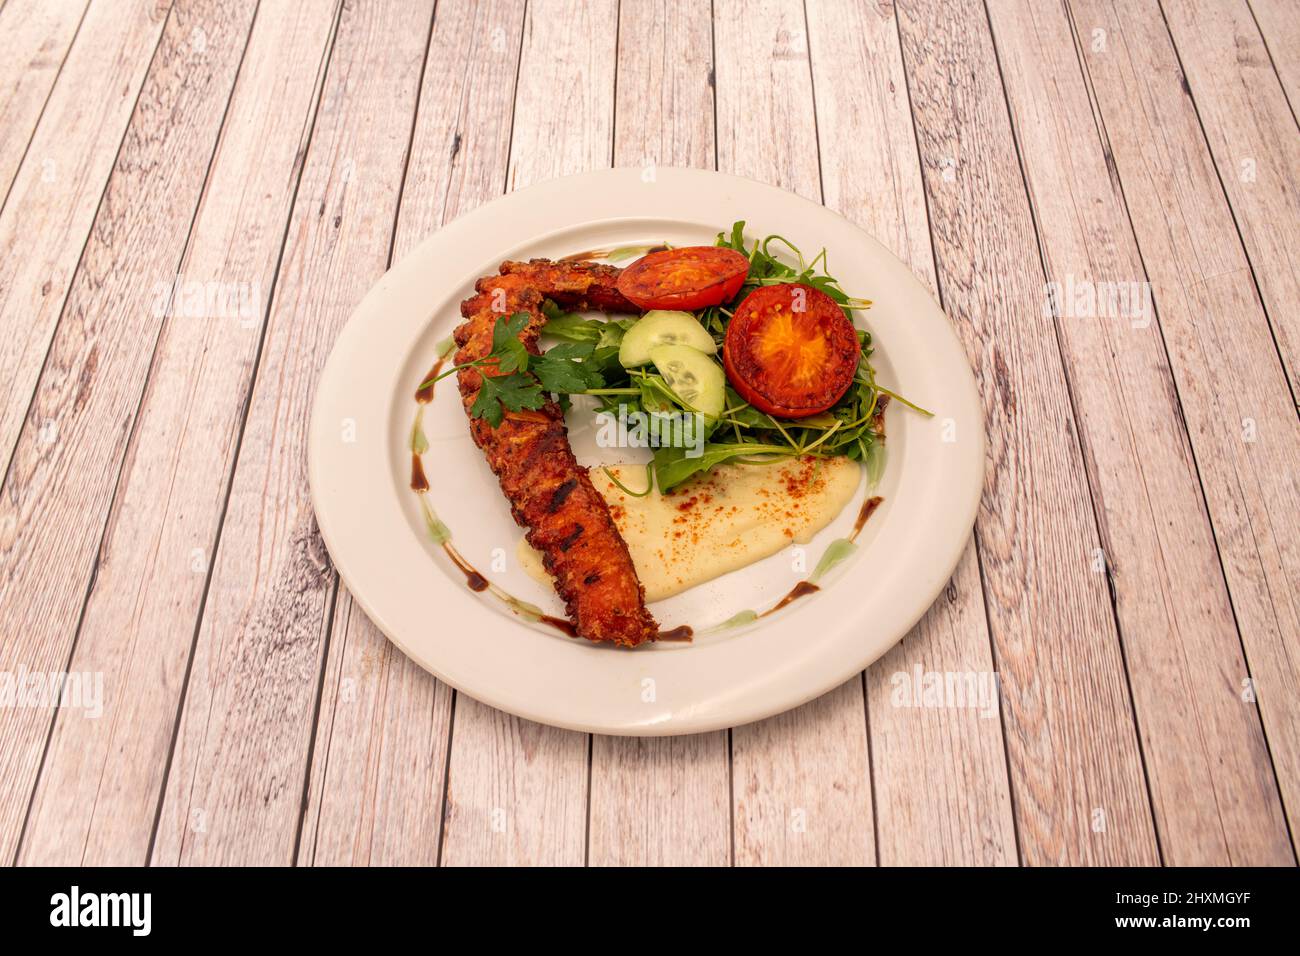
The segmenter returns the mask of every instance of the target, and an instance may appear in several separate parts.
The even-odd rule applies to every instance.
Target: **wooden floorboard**
[[[0,143],[0,205],[1,209],[80,26],[89,1],[48,3],[43,0],[17,0],[0,8],[0,128],[6,132]]]
[[[439,856],[452,716],[452,690],[404,657],[369,620],[342,586],[329,649],[299,860],[302,865],[365,865],[435,864]],[[523,20],[523,4],[511,1],[440,0],[427,55],[394,239],[394,259],[398,259],[445,223],[500,195],[505,179]]]
[[[200,610],[206,591],[263,328],[319,88],[319,74],[298,64],[324,61],[336,16],[336,0],[315,0],[311,3],[269,6],[259,10],[183,262],[175,279],[158,279],[165,316],[149,382],[126,457],[70,670],[103,674],[107,719],[58,717],[23,845],[23,862],[104,865],[146,862]]]
[[[1044,311],[1045,279],[985,9],[979,2],[937,6],[910,3],[899,7],[904,58],[925,179],[942,301],[975,363],[989,434],[985,492],[976,525],[992,639],[1001,686],[1021,863],[1027,864],[1157,863],[1160,859],[1122,655],[1100,539],[1054,323]]]
[[[31,672],[58,672],[68,665],[96,568],[113,560],[102,548],[111,505],[122,487],[123,464],[154,357],[166,303],[160,294],[180,267],[252,24],[256,3],[228,4],[199,0],[173,10],[151,65],[75,276],[0,494],[0,524],[9,529],[0,558],[5,566],[0,631],[7,635],[7,652]],[[7,708],[0,712],[0,747],[7,786],[0,826],[0,849],[12,853],[54,715],[46,711]]]
[[[111,215],[100,210],[107,182],[122,149],[127,147],[124,137],[171,8],[141,0],[122,6],[100,0],[91,5],[59,74],[59,81],[48,97],[0,213],[0,462],[7,471],[74,277],[97,217]],[[86,89],[108,90],[105,96],[87,97]],[[179,260],[180,248],[171,252]]]
[[[73,708],[0,707],[0,860],[22,864],[574,865],[957,864],[1295,865],[1300,813],[1300,444],[1300,21],[1294,0],[637,0],[57,0],[0,0],[0,676],[73,672],[102,681],[101,716]],[[307,423],[320,370],[348,316],[387,268],[452,219],[535,181],[612,165],[654,173],[665,165],[717,169],[777,185],[845,215],[902,259],[949,313],[976,374],[987,420],[985,486],[974,535],[945,590],[913,631],[864,673],[805,706],[748,726],[679,738],[621,738],[557,730],[512,717],[449,689],[390,644],[339,580],[314,522],[306,476]],[[908,707],[898,688],[920,674],[997,682],[997,696],[976,706]],[[762,232],[762,210],[743,210],[751,233]]]
[[[282,257],[210,584],[197,636],[151,857],[152,864],[289,864],[295,861],[318,697],[337,579],[311,513],[305,462],[308,414],[317,377],[339,328],[387,264],[433,10],[430,2],[396,6],[344,3]]]
[[[1235,693],[1246,666],[1158,317],[1118,183],[1098,124],[1077,121],[1091,111],[1068,14],[1061,8],[1037,8],[1033,3],[993,0],[988,5],[1069,378],[1116,609],[1164,860],[1171,865],[1277,864],[1291,859],[1291,850],[1258,717]]]
[[[1300,297],[1300,141],[1293,112],[1246,0],[1194,4],[1179,0],[1163,0],[1162,9],[1186,83],[1234,216],[1294,394],[1300,396],[1300,315],[1293,305]],[[1134,18],[1154,16],[1149,9],[1133,11]],[[1284,44],[1280,48],[1281,56],[1294,55]]]

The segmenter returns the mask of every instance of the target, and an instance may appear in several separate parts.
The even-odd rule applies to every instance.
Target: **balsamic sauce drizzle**
[[[418,453],[412,452],[412,459],[410,489],[418,493],[422,493],[428,491],[430,486],[424,471],[421,457]]]
[[[820,591],[819,586],[806,580],[799,582],[778,602],[772,607],[757,616],[765,617],[785,607],[797,599]]]
[[[883,497],[875,496],[866,500],[861,507],[852,532],[849,536],[848,540],[855,541],[867,522],[883,501]]]
[[[421,404],[427,404],[434,398],[435,383],[431,380],[436,378],[441,372],[446,360],[445,356],[438,359],[429,371],[421,380],[421,386],[415,393],[415,401]]]
[[[450,544],[444,543],[443,548],[457,568],[466,576],[467,587],[476,592],[481,592],[487,590],[489,586],[488,580],[463,558]]]
[[[448,542],[441,545],[452,561],[465,576],[467,585],[472,591],[483,592],[490,587],[488,580],[462,557]],[[772,607],[757,616],[761,618],[774,613],[801,598],[819,591],[820,587],[809,580],[799,582]],[[446,360],[444,356],[438,359],[421,381],[422,385],[414,394],[417,403],[424,404],[431,402],[434,396],[435,383],[430,381],[440,375]],[[875,496],[864,501],[848,540],[855,541],[870,518],[883,501],[883,497]],[[410,488],[417,493],[425,493],[430,487],[423,466],[421,456],[413,451]],[[693,640],[693,628],[688,625],[680,625],[655,635],[655,640],[661,642],[689,642]],[[573,639],[579,636],[573,624],[567,620],[549,615],[542,615],[539,620]],[[609,250],[592,250],[567,256],[560,261],[586,261],[608,257]],[[650,247],[647,252],[661,251],[665,246]]]
[[[796,600],[819,591],[820,587],[808,580],[799,582],[779,601],[772,607],[757,616],[765,617],[787,606]],[[854,541],[862,531],[868,521],[883,501],[882,497],[874,496],[864,501],[861,507],[852,531],[848,537],[848,541]]]

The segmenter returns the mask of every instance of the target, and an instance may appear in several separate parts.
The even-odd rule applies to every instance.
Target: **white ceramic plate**
[[[340,336],[320,380],[311,425],[309,471],[318,524],[345,584],[375,623],[412,659],[457,689],[502,710],[548,724],[592,732],[651,735],[693,733],[742,724],[797,706],[836,686],[880,657],[920,618],[948,580],[970,534],[981,490],[984,450],[981,404],[962,347],[942,310],[901,262],[842,217],[792,194],[745,179],[704,171],[658,168],[651,182],[634,169],[604,170],[544,183],[483,206],[430,237],[374,285]],[[831,541],[849,533],[867,489],[812,541],[650,607],[664,628],[689,623],[697,633],[692,643],[660,643],[628,651],[577,640],[517,613],[498,596],[505,593],[561,617],[560,600],[518,569],[514,548],[521,535],[482,455],[470,439],[453,377],[441,382],[421,418],[429,449],[421,456],[431,488],[423,497],[411,492],[413,394],[460,317],[458,307],[478,276],[494,273],[500,261],[650,243],[707,244],[736,219],[747,219],[750,239],[778,232],[810,254],[827,247],[831,272],[847,292],[875,302],[857,321],[873,333],[878,380],[936,413],[928,419],[894,402],[887,411],[887,466],[873,493],[885,499],[858,539],[857,551],[822,580],[823,589],[749,625],[708,630],[741,610],[770,608],[812,569]],[[596,448],[590,414],[570,413],[574,449],[583,463],[635,460],[638,451]],[[476,594],[426,527],[425,502],[451,531],[453,545],[494,587]]]

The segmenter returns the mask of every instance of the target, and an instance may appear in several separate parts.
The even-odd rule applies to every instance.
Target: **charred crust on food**
[[[631,646],[654,640],[659,628],[644,604],[644,589],[637,577],[627,547],[586,469],[578,465],[569,445],[562,410],[550,400],[540,410],[505,414],[498,428],[470,414],[485,375],[497,374],[488,366],[458,370],[457,382],[473,439],[482,450],[530,544],[538,550],[578,635],[593,640]],[[545,321],[540,305],[547,297],[569,308],[576,301],[611,311],[627,311],[627,302],[616,290],[619,268],[591,264],[537,260],[526,264],[502,263],[502,275],[481,277],[475,284],[476,293],[460,305],[466,320],[454,331],[459,366],[490,355],[497,319],[523,312],[529,317],[518,337],[530,352],[538,354],[538,338]]]
[[[561,552],[568,552],[573,545],[581,536],[585,530],[583,525],[577,524],[574,529],[559,542],[557,546]]]
[[[568,479],[560,484],[551,495],[551,499],[548,508],[548,512],[552,514],[559,510],[570,495],[577,486],[577,479]]]

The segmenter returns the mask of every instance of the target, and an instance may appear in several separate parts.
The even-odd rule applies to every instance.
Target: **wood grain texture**
[[[1278,780],[1294,834],[1300,802],[1300,686],[1297,682],[1300,562],[1297,549],[1300,494],[1295,465],[1300,459],[1300,430],[1290,393],[1232,216],[1164,24],[1145,3],[1078,0],[1071,6],[1078,34],[1089,39],[1095,29],[1105,30],[1106,49],[1083,43],[1084,61],[1155,300],[1245,652],[1253,688],[1242,671],[1214,674],[1229,702],[1250,712],[1258,699]],[[1210,725],[1205,744],[1218,745]]]
[[[22,863],[56,865],[139,865],[146,862],[194,634],[216,541],[252,374],[319,85],[319,73],[303,66],[322,62],[335,18],[335,0],[314,0],[310,3],[264,5],[257,16],[178,279],[157,278],[157,318],[167,308],[148,386],[127,453],[70,669],[104,674],[104,718],[95,721],[60,714],[48,748],[23,845]]]
[[[714,32],[718,167],[721,171],[761,180],[814,200],[820,199],[820,176],[815,145],[817,141],[803,4],[790,0],[714,0]]]
[[[989,462],[977,524],[991,632],[1001,684],[1020,852],[1026,864],[1117,863],[1155,864],[1159,857],[1106,576],[1090,569],[1100,545],[1054,330],[1044,311],[1044,277],[984,8],[969,2],[938,7],[919,4],[899,5],[904,57],[926,183],[942,300],[967,346],[985,404]]]
[[[803,866],[872,865],[876,860],[862,679],[856,676],[833,691],[797,709],[732,731],[735,865],[748,866],[790,865]]]
[[[589,864],[595,866],[728,866],[731,861],[731,799],[727,732],[669,737],[615,737],[595,734],[593,741],[589,822]]]
[[[5,132],[0,144],[0,209],[3,204],[45,105],[86,10],[87,0],[48,3],[43,0],[16,0],[0,9],[0,128]]]
[[[612,0],[597,0],[585,3],[574,0],[532,0],[527,7],[509,164],[508,192],[542,180],[612,164],[613,103],[617,37],[618,4]]]
[[[731,856],[730,779],[728,733],[718,732],[672,738],[635,738],[594,735],[592,746],[588,860],[593,865],[728,865]],[[647,173],[660,164],[713,169],[715,156],[710,3],[706,0],[665,0],[659,3],[624,4],[620,16],[614,165],[642,167]]]
[[[343,4],[272,304],[204,612],[199,629],[152,856],[153,864],[293,863],[302,811],[313,727],[336,580],[310,509],[306,470],[307,425],[315,383],[334,340],[350,312],[386,267],[433,10],[431,1],[417,4]],[[346,440],[346,422],[340,422],[340,441]]]
[[[579,866],[584,863],[590,737],[515,718],[463,695],[457,695],[444,826],[442,864],[448,866],[477,865],[546,865]]]
[[[972,540],[940,599],[901,644],[867,671],[866,683],[879,857],[882,865],[1014,865],[1017,860],[1010,792],[997,700],[990,709],[899,706],[898,688],[917,674],[991,675],[994,670],[976,553]],[[860,224],[903,260],[933,293],[936,287],[924,192],[893,5],[834,1],[807,5],[825,204]],[[886,338],[876,343],[887,355],[890,344]],[[854,292],[871,298],[871,289]]]
[[[102,673],[104,714],[0,707],[0,859],[22,863],[579,864],[1293,863],[1300,801],[1300,422],[1297,412],[1300,23],[1293,0],[968,0],[961,4],[841,0],[413,0],[276,0],[0,0],[0,669]],[[514,719],[452,692],[401,655],[339,585],[311,516],[305,476],[306,424],[319,371],[345,319],[387,265],[444,223],[509,188],[609,164],[719,166],[825,202],[880,238],[942,299],[977,370],[989,423],[987,484],[976,533],[944,594],[908,637],[866,673],[801,709],[734,731],[679,738],[591,738]],[[917,672],[1001,675],[1001,721],[972,709],[895,706],[895,676]],[[1101,283],[1150,281],[1154,318],[1044,314],[1048,282]],[[212,298],[185,301],[190,280]]]
[[[1300,12],[1294,0],[1249,0],[1249,6],[1267,48],[1271,61],[1286,94],[1293,116],[1300,105]]]
[[[1172,865],[1276,864],[1292,861],[1291,846],[1258,716],[1240,703],[1236,688],[1247,669],[1158,321],[1144,296],[1132,295],[1126,307],[1107,290],[1137,290],[1147,281],[1117,179],[1111,175],[1098,125],[1079,122],[1091,109],[1066,10],[1013,0],[993,0],[988,5],[1048,278],[1058,284],[1053,301],[1114,595],[1164,861]],[[1095,294],[1091,301],[1070,292],[1082,288]]]
[[[710,0],[656,0],[625,4],[620,7],[614,162],[615,166],[646,166],[657,164],[712,169],[715,165],[712,29]]]
[[[174,7],[148,75],[84,253],[0,495],[0,633],[5,635],[5,664],[42,672],[61,671],[69,660],[127,445],[149,371],[162,319],[155,287],[175,274],[183,254],[253,18],[255,3],[225,4],[202,0]],[[48,710],[0,710],[0,776],[9,781],[0,820],[0,849],[11,855],[53,716]],[[192,41],[199,29],[207,39],[200,45]]]
[[[96,217],[138,95],[163,30],[169,7],[142,0],[123,5],[99,0],[88,9],[79,36],[64,65],[58,86],[52,91],[0,215],[0,464],[7,469],[76,269]],[[90,89],[108,91],[104,96],[87,97]]]
[[[435,864],[438,859],[453,692],[406,658],[369,620],[345,588],[341,587],[323,688],[299,863],[322,865],[369,864]],[[427,55],[394,242],[393,261],[399,260],[440,225],[501,194],[507,163],[511,114],[514,98],[524,6],[519,0],[440,0]]]
[[[538,725],[498,711],[458,694],[454,715],[442,855],[444,865],[562,864],[579,866],[585,861],[590,735]],[[511,190],[554,177],[611,165],[618,8],[613,0],[592,3],[573,0],[534,0],[528,4],[524,27],[509,160],[508,185]],[[514,542],[502,542],[508,553]]]
[[[816,701],[787,713],[733,730],[734,855],[736,864],[871,864],[876,860],[864,690],[861,679],[856,677]],[[804,7],[798,2],[778,0],[743,5],[728,0],[714,4],[719,169],[778,185],[816,201],[822,197]],[[761,230],[761,210],[737,210],[749,218],[749,230]]]
[[[327,866],[362,865],[436,865],[452,692],[417,666],[380,633],[346,592],[341,592],[333,621],[302,833],[297,858],[300,863]]]
[[[1240,233],[1295,396],[1300,396],[1300,291],[1300,140],[1292,111],[1245,0],[1221,0],[1217,2],[1171,0],[1163,4],[1166,21]]]

